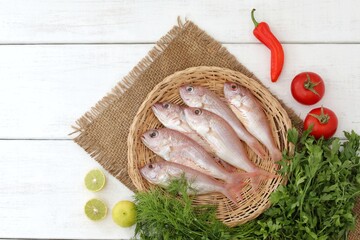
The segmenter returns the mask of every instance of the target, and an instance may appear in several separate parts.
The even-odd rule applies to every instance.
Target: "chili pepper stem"
[[[255,20],[254,13],[256,9],[252,9],[251,14],[251,18],[255,26],[255,29],[257,27],[259,23]]]
[[[319,120],[319,121],[321,124],[325,124],[328,123],[329,119],[330,121],[330,116],[328,114],[324,114],[324,110],[322,106],[321,108],[321,112],[320,115],[314,114],[309,114],[309,115],[314,117]]]
[[[306,74],[307,78],[307,80],[304,84],[305,89],[309,90],[310,91],[319,96],[319,93],[313,88],[319,84],[319,82],[317,83],[312,82],[310,77],[309,74]]]

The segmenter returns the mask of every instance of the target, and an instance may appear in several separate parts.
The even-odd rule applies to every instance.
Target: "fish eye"
[[[152,169],[153,167],[153,165],[151,163],[149,166],[148,164],[148,168]]]
[[[197,109],[194,111],[195,115],[201,115],[202,111],[199,109]]]
[[[152,138],[156,138],[154,137],[158,136],[158,131],[153,131],[148,135]]]
[[[164,103],[163,106],[163,108],[168,109],[170,108],[170,104],[168,103]]]
[[[232,84],[231,87],[232,90],[236,90],[237,88],[238,87],[234,84]]]
[[[186,87],[186,90],[187,92],[191,92],[195,89],[191,86],[187,86],[189,87]]]

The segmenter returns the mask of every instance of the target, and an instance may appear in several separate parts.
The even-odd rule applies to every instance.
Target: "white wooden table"
[[[312,107],[300,106],[292,97],[289,89],[292,78],[301,71],[315,71],[322,76],[326,84],[326,95],[317,106],[323,105],[332,109],[337,113],[339,120],[338,136],[342,136],[342,131],[353,129],[360,133],[360,5],[358,0],[254,1],[190,1],[142,0],[137,1],[103,0],[0,0],[0,218],[0,238],[16,238],[127,239],[133,236],[134,228],[123,229],[116,226],[109,215],[104,221],[95,223],[88,220],[83,213],[83,207],[86,201],[93,197],[102,198],[111,208],[115,202],[124,199],[132,199],[132,192],[107,173],[108,184],[104,190],[96,194],[88,192],[83,185],[83,179],[86,172],[99,165],[78,146],[70,140],[68,135],[75,120],[91,107],[117,83],[154,46],[154,42],[167,32],[177,21],[177,16],[190,19],[226,46],[239,60],[259,77],[278,97],[282,99],[303,118]],[[269,51],[252,36],[253,25],[250,19],[250,9],[257,8],[256,16],[259,21],[266,20],[285,47],[286,60],[283,72],[278,82],[273,85],[269,80]]]

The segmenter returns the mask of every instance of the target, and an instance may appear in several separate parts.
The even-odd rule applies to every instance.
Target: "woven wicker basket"
[[[141,175],[139,169],[149,162],[154,162],[159,160],[156,155],[142,144],[140,137],[144,132],[152,128],[158,128],[162,126],[153,113],[150,107],[157,102],[167,101],[179,104],[184,104],[181,99],[178,90],[181,85],[189,83],[206,87],[215,92],[221,97],[223,97],[223,84],[228,81],[235,82],[250,89],[262,105],[269,120],[272,131],[277,144],[281,150],[286,149],[292,151],[292,146],[288,144],[287,137],[287,132],[291,127],[291,122],[286,112],[278,101],[271,94],[268,90],[256,81],[238,72],[223,68],[202,66],[198,67],[189,68],[183,71],[177,72],[166,78],[153,89],[148,95],[144,102],[140,107],[131,126],[128,139],[128,167],[129,175],[133,183],[139,191],[148,191],[152,186]],[[215,204],[218,206],[217,217],[222,221],[229,226],[239,225],[255,218],[270,206],[269,198],[270,194],[282,183],[283,179],[279,177],[280,178],[261,181],[260,186],[256,194],[251,189],[249,184],[244,189],[242,194],[244,198],[236,205],[227,198],[221,194],[216,193],[196,196],[193,201],[194,204]],[[247,147],[248,154],[251,160],[264,169],[273,173],[271,161],[263,161],[254,154],[251,149]]]

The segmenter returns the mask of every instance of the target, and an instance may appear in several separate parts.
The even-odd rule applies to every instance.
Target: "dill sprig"
[[[135,200],[137,204],[137,224],[135,232],[143,239],[184,239],[184,235],[188,239],[221,239],[223,235],[224,224],[217,220],[215,216],[216,208],[208,205],[196,206],[192,205],[192,198],[188,193],[188,185],[184,177],[183,178],[172,181],[166,191],[158,187],[154,188],[148,192],[140,192],[135,195]]]

